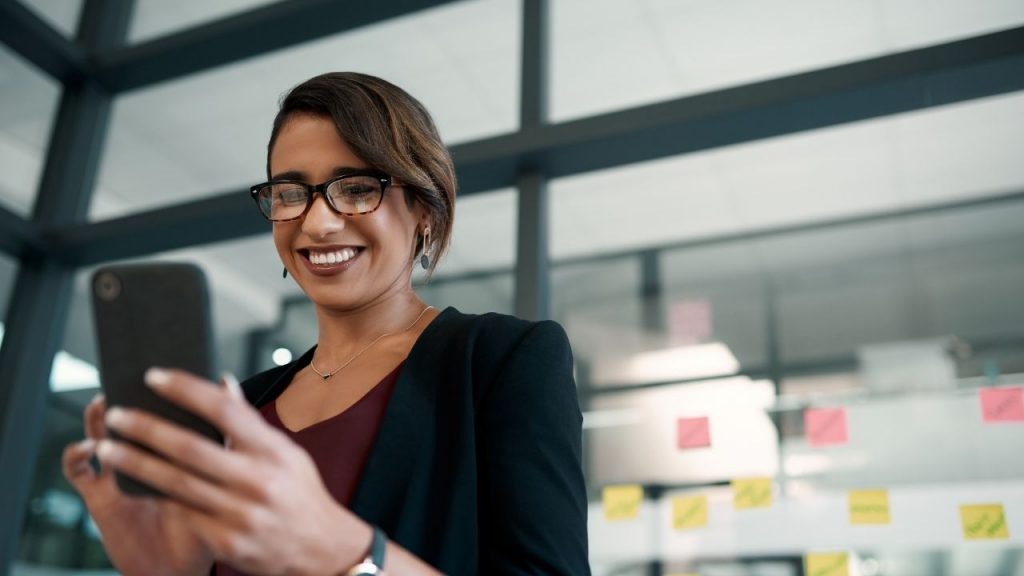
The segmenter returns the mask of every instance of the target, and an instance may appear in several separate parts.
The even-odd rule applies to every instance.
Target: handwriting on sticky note
[[[734,507],[738,509],[763,508],[772,506],[772,478],[747,478],[733,480],[732,483]]]
[[[843,406],[833,408],[809,408],[805,410],[804,415],[805,432],[809,444],[815,447],[846,444],[849,440],[847,418],[847,411]]]
[[[681,496],[673,498],[672,503],[672,509],[673,527],[678,530],[685,530],[698,528],[707,525],[708,521],[708,501],[707,496],[701,495],[695,496]]]
[[[973,505],[960,505],[960,513],[964,535],[967,540],[1009,539],[1009,533],[1006,518],[1002,504],[973,504]]]
[[[642,486],[635,484],[623,485],[608,486],[604,488],[602,496],[605,519],[611,521],[626,520],[636,518],[642,505],[644,495]]]
[[[883,489],[875,489],[871,490],[851,490],[848,494],[849,517],[851,524],[857,525],[878,524],[890,524],[891,520],[889,504],[888,491]]]
[[[708,417],[696,417],[692,418],[680,418],[677,423],[677,445],[679,449],[689,449],[710,447],[711,443],[709,421]]]
[[[994,388],[979,388],[979,395],[981,404],[983,421],[987,423],[1006,422],[1024,422],[1024,387],[1018,386],[1014,387]]]
[[[849,560],[849,554],[845,552],[837,553],[809,553],[805,555],[805,574],[808,576],[848,576]]]

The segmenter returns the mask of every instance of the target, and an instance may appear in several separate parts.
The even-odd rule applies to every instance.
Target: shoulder
[[[523,345],[569,349],[569,344],[565,331],[557,322],[549,320],[537,321],[529,321],[510,315],[497,313],[475,314],[465,314],[453,308],[447,308],[436,320],[438,324],[434,336],[463,351],[472,351],[474,356],[481,359],[498,361]]]

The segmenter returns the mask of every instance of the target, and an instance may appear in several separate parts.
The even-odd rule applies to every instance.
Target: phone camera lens
[[[117,276],[108,272],[97,277],[95,284],[96,293],[99,298],[106,301],[111,301],[119,297],[121,290],[121,283]]]

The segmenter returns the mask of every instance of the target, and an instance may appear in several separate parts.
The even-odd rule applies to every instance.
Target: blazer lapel
[[[349,508],[366,521],[376,524],[393,536],[398,527],[407,492],[406,488],[419,459],[423,457],[419,448],[425,435],[433,428],[438,385],[437,362],[444,344],[448,339],[444,337],[448,318],[457,311],[450,307],[442,311],[421,334],[414,345],[400,373],[373,446]]]

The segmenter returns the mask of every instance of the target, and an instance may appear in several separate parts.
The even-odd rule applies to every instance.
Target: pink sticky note
[[[703,448],[711,446],[709,423],[708,417],[697,417],[693,418],[679,418],[677,428],[677,441],[679,449],[684,449]]]
[[[806,436],[809,444],[813,447],[846,444],[849,440],[846,409],[842,407],[834,408],[807,408],[804,413],[804,421]]]
[[[982,410],[983,421],[987,423],[1002,422],[1024,422],[1024,387],[990,388],[980,388],[979,393]]]

